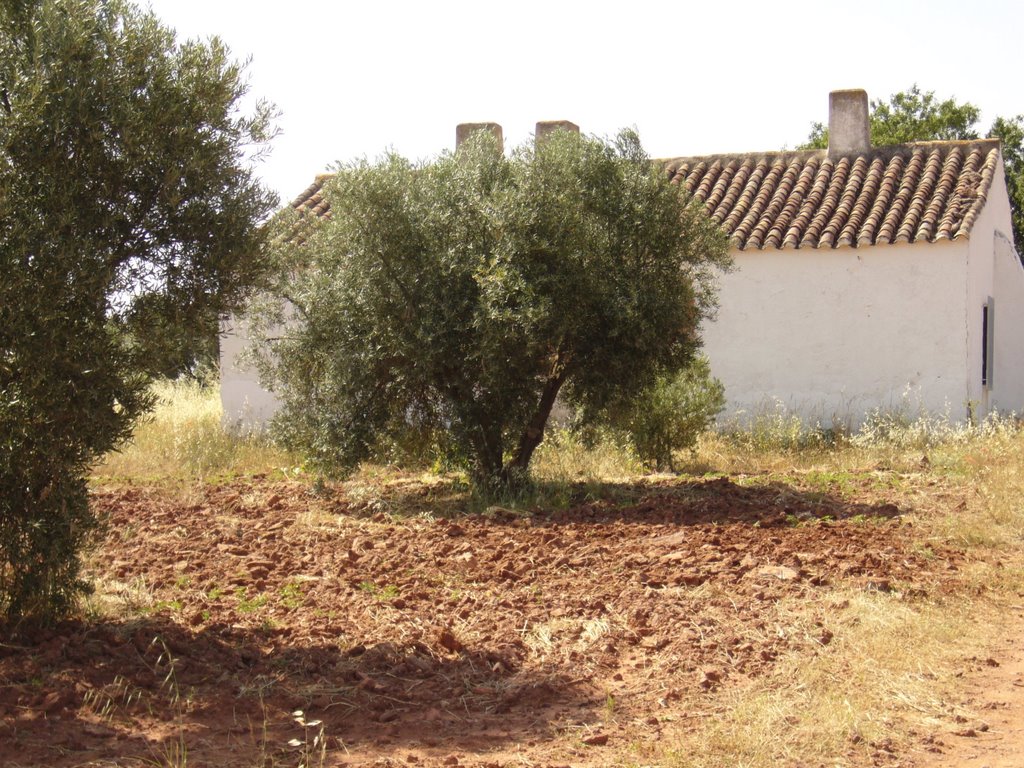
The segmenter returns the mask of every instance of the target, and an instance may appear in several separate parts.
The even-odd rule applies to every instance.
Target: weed
[[[91,688],[83,695],[83,707],[102,720],[107,721],[112,720],[119,710],[124,711],[130,710],[141,701],[143,692],[122,676],[116,675],[112,682],[100,688]]]
[[[613,720],[616,710],[616,700],[614,696],[611,692],[607,692],[606,694],[604,706],[605,715],[606,719],[610,721]]]
[[[297,609],[303,604],[304,596],[304,591],[301,583],[294,581],[290,581],[281,586],[279,590],[281,604],[285,607],[291,609]]]
[[[311,768],[315,765],[319,768],[324,765],[326,754],[326,741],[324,724],[319,720],[306,720],[303,710],[297,710],[292,713],[293,721],[303,729],[303,739],[293,738],[288,742],[288,746],[299,751],[299,759],[298,768]]]
[[[243,613],[252,613],[265,606],[268,600],[266,595],[262,594],[258,594],[249,598],[246,587],[237,587],[235,591],[238,610]]]
[[[359,588],[377,599],[381,601],[390,601],[396,599],[400,593],[399,588],[395,585],[389,585],[381,586],[369,581],[360,582]]]
[[[177,660],[171,653],[163,639],[158,636],[151,641],[150,646],[160,646],[161,652],[152,671],[157,674],[162,673],[161,690],[173,710],[173,717],[175,728],[173,736],[164,742],[158,752],[154,752],[154,759],[147,762],[159,768],[187,768],[189,751],[185,736],[185,713],[191,706],[191,700],[182,694],[176,675]]]

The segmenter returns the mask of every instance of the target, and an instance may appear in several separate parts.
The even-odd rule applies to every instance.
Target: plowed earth
[[[190,498],[145,487],[106,487],[94,492],[94,502],[109,527],[95,559],[95,577],[119,610],[0,646],[0,766],[184,765],[193,766],[345,765],[582,766],[642,764],[645,748],[715,713],[716,695],[769,673],[782,653],[817,653],[833,639],[828,621],[843,610],[834,585],[915,595],[943,589],[964,556],[954,550],[919,551],[894,504],[864,505],[771,483],[745,486],[724,479],[631,486],[628,500],[576,503],[563,512],[522,515],[494,507],[481,515],[396,517],[335,493],[314,493],[306,485],[257,479],[203,487]],[[855,762],[907,764],[885,751],[862,747]],[[411,490],[429,511],[431,489]],[[795,599],[806,609],[787,611]]]

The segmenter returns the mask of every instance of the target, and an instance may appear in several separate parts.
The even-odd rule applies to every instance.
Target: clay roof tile
[[[727,234],[733,246],[740,249],[864,247],[877,244],[930,242],[967,237],[985,202],[999,161],[998,140],[928,142],[873,148],[865,153],[829,159],[823,149],[681,158],[657,161],[673,182],[702,203],[709,214]],[[291,204],[307,224],[331,216],[329,193],[324,187],[331,174],[323,174]]]
[[[967,237],[987,197],[998,159],[997,140],[967,141],[924,142],[874,148],[865,153],[829,159],[824,150],[787,151],[746,155],[723,155],[665,161],[677,183],[684,167],[687,171],[685,183],[740,249],[862,247],[879,244],[928,242]]]
[[[956,172],[944,164],[941,154],[936,148],[930,152],[929,159],[928,173],[932,173],[933,167],[936,178],[934,189],[923,214],[917,231],[914,240],[926,242],[935,238],[939,221],[956,181]]]

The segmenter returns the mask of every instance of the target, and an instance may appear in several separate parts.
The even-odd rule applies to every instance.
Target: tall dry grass
[[[159,381],[153,387],[159,402],[156,409],[138,425],[128,444],[106,455],[92,473],[98,480],[129,479],[140,481],[179,481],[202,480],[214,477],[276,472],[295,467],[300,460],[275,446],[265,436],[254,433],[246,435],[231,434],[222,427],[222,410],[217,383],[186,379]]]
[[[945,417],[923,414],[910,418],[900,413],[876,412],[855,432],[831,431],[803,424],[796,416],[777,411],[748,423],[744,428],[705,433],[688,466],[694,471],[714,471],[735,474],[775,474],[796,476],[813,472],[862,476],[887,471],[908,488],[907,507],[927,506],[927,514],[917,516],[930,535],[959,546],[1020,547],[1024,541],[1024,431],[1017,417],[993,415],[976,424],[952,421]],[[937,484],[961,491],[969,503],[952,510],[935,509],[926,498]]]

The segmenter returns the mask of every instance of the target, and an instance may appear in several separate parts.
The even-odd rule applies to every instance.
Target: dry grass
[[[534,477],[540,482],[555,484],[614,482],[632,479],[643,472],[642,464],[626,445],[616,441],[609,435],[602,436],[592,444],[587,444],[576,435],[566,430],[557,429],[550,432],[537,450],[531,466]]]
[[[84,599],[83,609],[86,615],[94,619],[103,620],[134,619],[151,611],[157,604],[157,600],[144,577],[125,582],[114,578],[101,576],[93,580],[94,591]]]
[[[288,471],[296,466],[298,460],[259,435],[231,435],[221,425],[222,411],[217,384],[186,380],[158,382],[154,387],[159,403],[155,411],[137,427],[131,441],[120,450],[106,455],[93,471],[97,479],[130,479],[138,481],[201,481],[212,477]]]
[[[1024,537],[1024,433],[994,435],[966,446],[954,467],[962,477],[965,485],[974,491],[965,510],[958,514],[936,520],[938,534],[964,545],[1013,550],[1019,553]]]
[[[612,622],[606,617],[598,617],[591,619],[562,617],[532,626],[527,631],[524,637],[524,641],[534,654],[542,659],[558,648],[562,648],[567,655],[575,649],[585,650],[596,644],[612,631]]]
[[[916,605],[895,595],[857,591],[834,603],[829,624],[835,636],[812,655],[802,651],[780,659],[771,675],[723,695],[714,716],[703,719],[697,728],[687,732],[662,756],[667,764],[681,768],[709,768],[730,764],[743,768],[768,768],[780,765],[842,765],[870,763],[870,754],[880,750],[905,754],[914,749],[912,735],[950,724],[963,712],[950,702],[954,678],[951,672],[982,640],[982,628],[993,616],[977,616],[976,607],[959,600]],[[786,605],[797,619],[809,611],[806,604]]]
[[[851,478],[863,501],[873,501],[874,478],[882,474],[894,481],[884,487],[885,501],[895,496],[913,524],[922,547],[940,543],[966,548],[970,557],[955,593],[922,601],[908,600],[897,594],[851,592],[826,613],[835,638],[809,658],[805,652],[781,659],[773,675],[727,695],[713,716],[704,718],[658,759],[680,768],[709,768],[726,764],[744,768],[813,764],[840,766],[870,762],[872,753],[891,750],[903,755],[914,748],[913,734],[949,730],[956,718],[979,715],[957,709],[955,687],[966,656],[979,655],[1005,631],[1003,606],[1024,594],[1024,434],[1015,420],[995,419],[974,427],[929,420],[870,424],[854,436],[831,436],[802,432],[792,420],[778,420],[759,434],[705,434],[692,463],[697,470],[787,477],[798,486],[810,475]],[[799,604],[786,606],[796,616],[813,613],[814,606]]]
[[[977,450],[1004,451],[1019,437],[1020,425],[1016,418],[994,416],[976,425],[952,422],[943,417],[925,414],[909,417],[901,413],[879,412],[871,415],[857,431],[827,429],[803,423],[797,416],[778,408],[759,415],[742,425],[737,422],[726,424],[721,431],[705,433],[690,458],[690,469],[710,469],[729,473],[774,472],[815,469],[825,471],[837,470],[854,472],[880,468],[911,473],[925,468],[930,472],[963,474],[969,472],[968,457]]]

